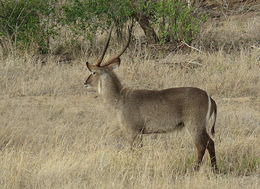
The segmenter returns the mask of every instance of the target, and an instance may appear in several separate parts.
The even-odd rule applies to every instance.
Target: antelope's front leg
[[[127,140],[129,145],[130,145],[131,150],[141,147],[142,147],[142,133],[141,133],[138,131],[131,131],[133,130],[129,131],[129,129],[125,134]]]
[[[140,131],[139,133],[137,133],[133,140],[132,145],[131,149],[132,148],[133,149],[143,147],[143,135]]]

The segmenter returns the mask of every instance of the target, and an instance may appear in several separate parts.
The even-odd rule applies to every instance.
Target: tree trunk
[[[143,30],[147,38],[149,43],[158,43],[159,41],[159,39],[155,31],[151,25],[149,21],[149,18],[145,15],[144,15],[141,13],[135,13],[134,16],[136,20],[139,24]]]

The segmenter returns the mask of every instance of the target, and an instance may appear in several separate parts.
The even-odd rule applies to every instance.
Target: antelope
[[[139,134],[160,133],[164,133],[169,132],[186,127],[194,142],[197,150],[197,160],[195,168],[197,170],[201,164],[206,148],[209,153],[213,170],[217,170],[214,142],[210,137],[207,131],[206,127],[209,123],[210,117],[214,119],[211,129],[211,134],[214,135],[215,131],[215,126],[217,114],[217,106],[215,101],[203,90],[198,88],[190,87],[170,88],[162,90],[137,90],[124,87],[113,70],[120,66],[121,61],[120,56],[125,52],[129,45],[131,38],[131,28],[128,28],[129,36],[126,44],[119,54],[113,57],[101,65],[108,47],[112,31],[111,29],[103,51],[101,56],[95,64],[86,63],[87,68],[91,73],[83,85],[88,88],[98,92],[99,95],[108,106],[116,111],[121,127],[125,130],[129,143],[133,145],[136,138]]]

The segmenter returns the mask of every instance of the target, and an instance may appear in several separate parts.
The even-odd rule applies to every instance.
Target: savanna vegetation
[[[194,1],[190,8],[185,1],[175,0],[110,0],[72,0],[0,0],[0,180],[1,188],[157,188],[259,188],[260,172],[260,101],[259,97],[260,91],[260,2],[256,0],[239,1],[241,0],[221,1],[206,0]],[[126,147],[126,142],[113,111],[105,108],[97,94],[87,92],[83,84],[89,74],[85,66],[86,61],[95,63],[103,49],[109,27],[114,26],[111,43],[105,59],[117,53],[125,42],[127,26],[134,22],[132,41],[129,48],[122,56],[121,66],[115,71],[124,85],[134,88],[159,89],[184,86],[192,86],[201,88],[209,92],[217,102],[218,108],[215,141],[219,173],[215,174],[211,171],[209,156],[205,156],[200,170],[196,172],[193,168],[196,159],[194,145],[188,133],[184,130],[174,133],[148,135],[144,137],[144,144],[142,148],[132,151]]]

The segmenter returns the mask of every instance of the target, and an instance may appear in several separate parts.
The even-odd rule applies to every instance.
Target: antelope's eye
[[[97,72],[92,72],[92,75],[95,75],[96,73]]]

